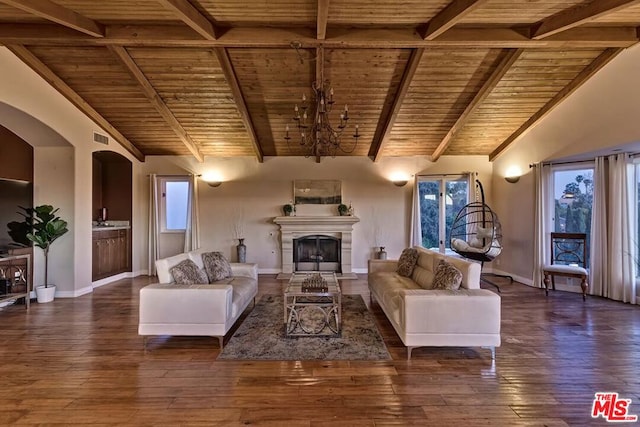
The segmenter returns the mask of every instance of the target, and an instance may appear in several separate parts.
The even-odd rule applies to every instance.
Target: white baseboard
[[[260,274],[277,274],[281,273],[282,270],[281,269],[271,268],[265,268],[263,269],[259,269],[258,272]]]
[[[88,286],[83,288],[72,291],[60,291],[56,290],[55,297],[56,298],[73,298],[77,297],[93,292],[93,288],[92,286]]]
[[[527,278],[511,273],[494,268],[485,268],[483,272],[488,273],[511,276],[514,280],[520,283],[522,283],[529,286],[536,287],[538,286],[536,286],[531,278]]]

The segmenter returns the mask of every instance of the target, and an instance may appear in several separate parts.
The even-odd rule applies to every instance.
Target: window
[[[187,177],[160,178],[161,198],[161,224],[162,232],[182,232],[186,231],[189,199],[189,182]]]
[[[552,183],[554,202],[553,207],[552,230],[556,232],[585,233],[587,237],[587,265],[589,265],[590,238],[593,196],[593,180],[594,168],[589,165],[582,164],[561,167],[563,166],[554,167],[552,174]]]
[[[444,252],[450,247],[449,243],[451,226],[456,215],[468,202],[468,177],[459,176],[457,177],[419,177],[418,187],[420,206],[420,224],[423,247]]]

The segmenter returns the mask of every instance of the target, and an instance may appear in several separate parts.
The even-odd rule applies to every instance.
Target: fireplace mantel
[[[352,238],[353,226],[361,220],[354,216],[282,216],[274,218],[273,222],[280,226],[281,236],[282,264],[282,274],[292,274],[294,269],[293,256],[293,239],[309,235],[320,234],[328,235],[340,238],[341,242],[341,262],[342,278],[356,277],[352,271]]]
[[[328,226],[349,225],[351,226],[361,220],[354,216],[282,216],[274,218],[274,222],[279,225],[295,226],[320,225]]]

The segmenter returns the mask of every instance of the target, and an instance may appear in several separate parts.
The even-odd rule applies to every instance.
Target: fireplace
[[[293,259],[295,271],[329,271],[341,273],[341,265],[340,260],[341,256],[341,244],[340,239],[331,236],[319,235],[311,235],[293,239]]]
[[[353,226],[360,220],[354,216],[286,216],[274,218],[274,222],[280,226],[281,238],[282,272],[280,278],[284,278],[296,271],[335,271],[340,278],[357,278],[352,269],[352,244]],[[306,252],[299,253],[297,247],[294,249],[296,242],[310,236],[310,242],[305,243],[303,247],[307,247]],[[337,256],[325,253],[330,245],[336,248]]]

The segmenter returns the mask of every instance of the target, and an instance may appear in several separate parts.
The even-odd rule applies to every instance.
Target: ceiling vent
[[[93,132],[93,140],[94,142],[106,145],[108,145],[109,141],[109,137],[105,135],[95,132]]]

